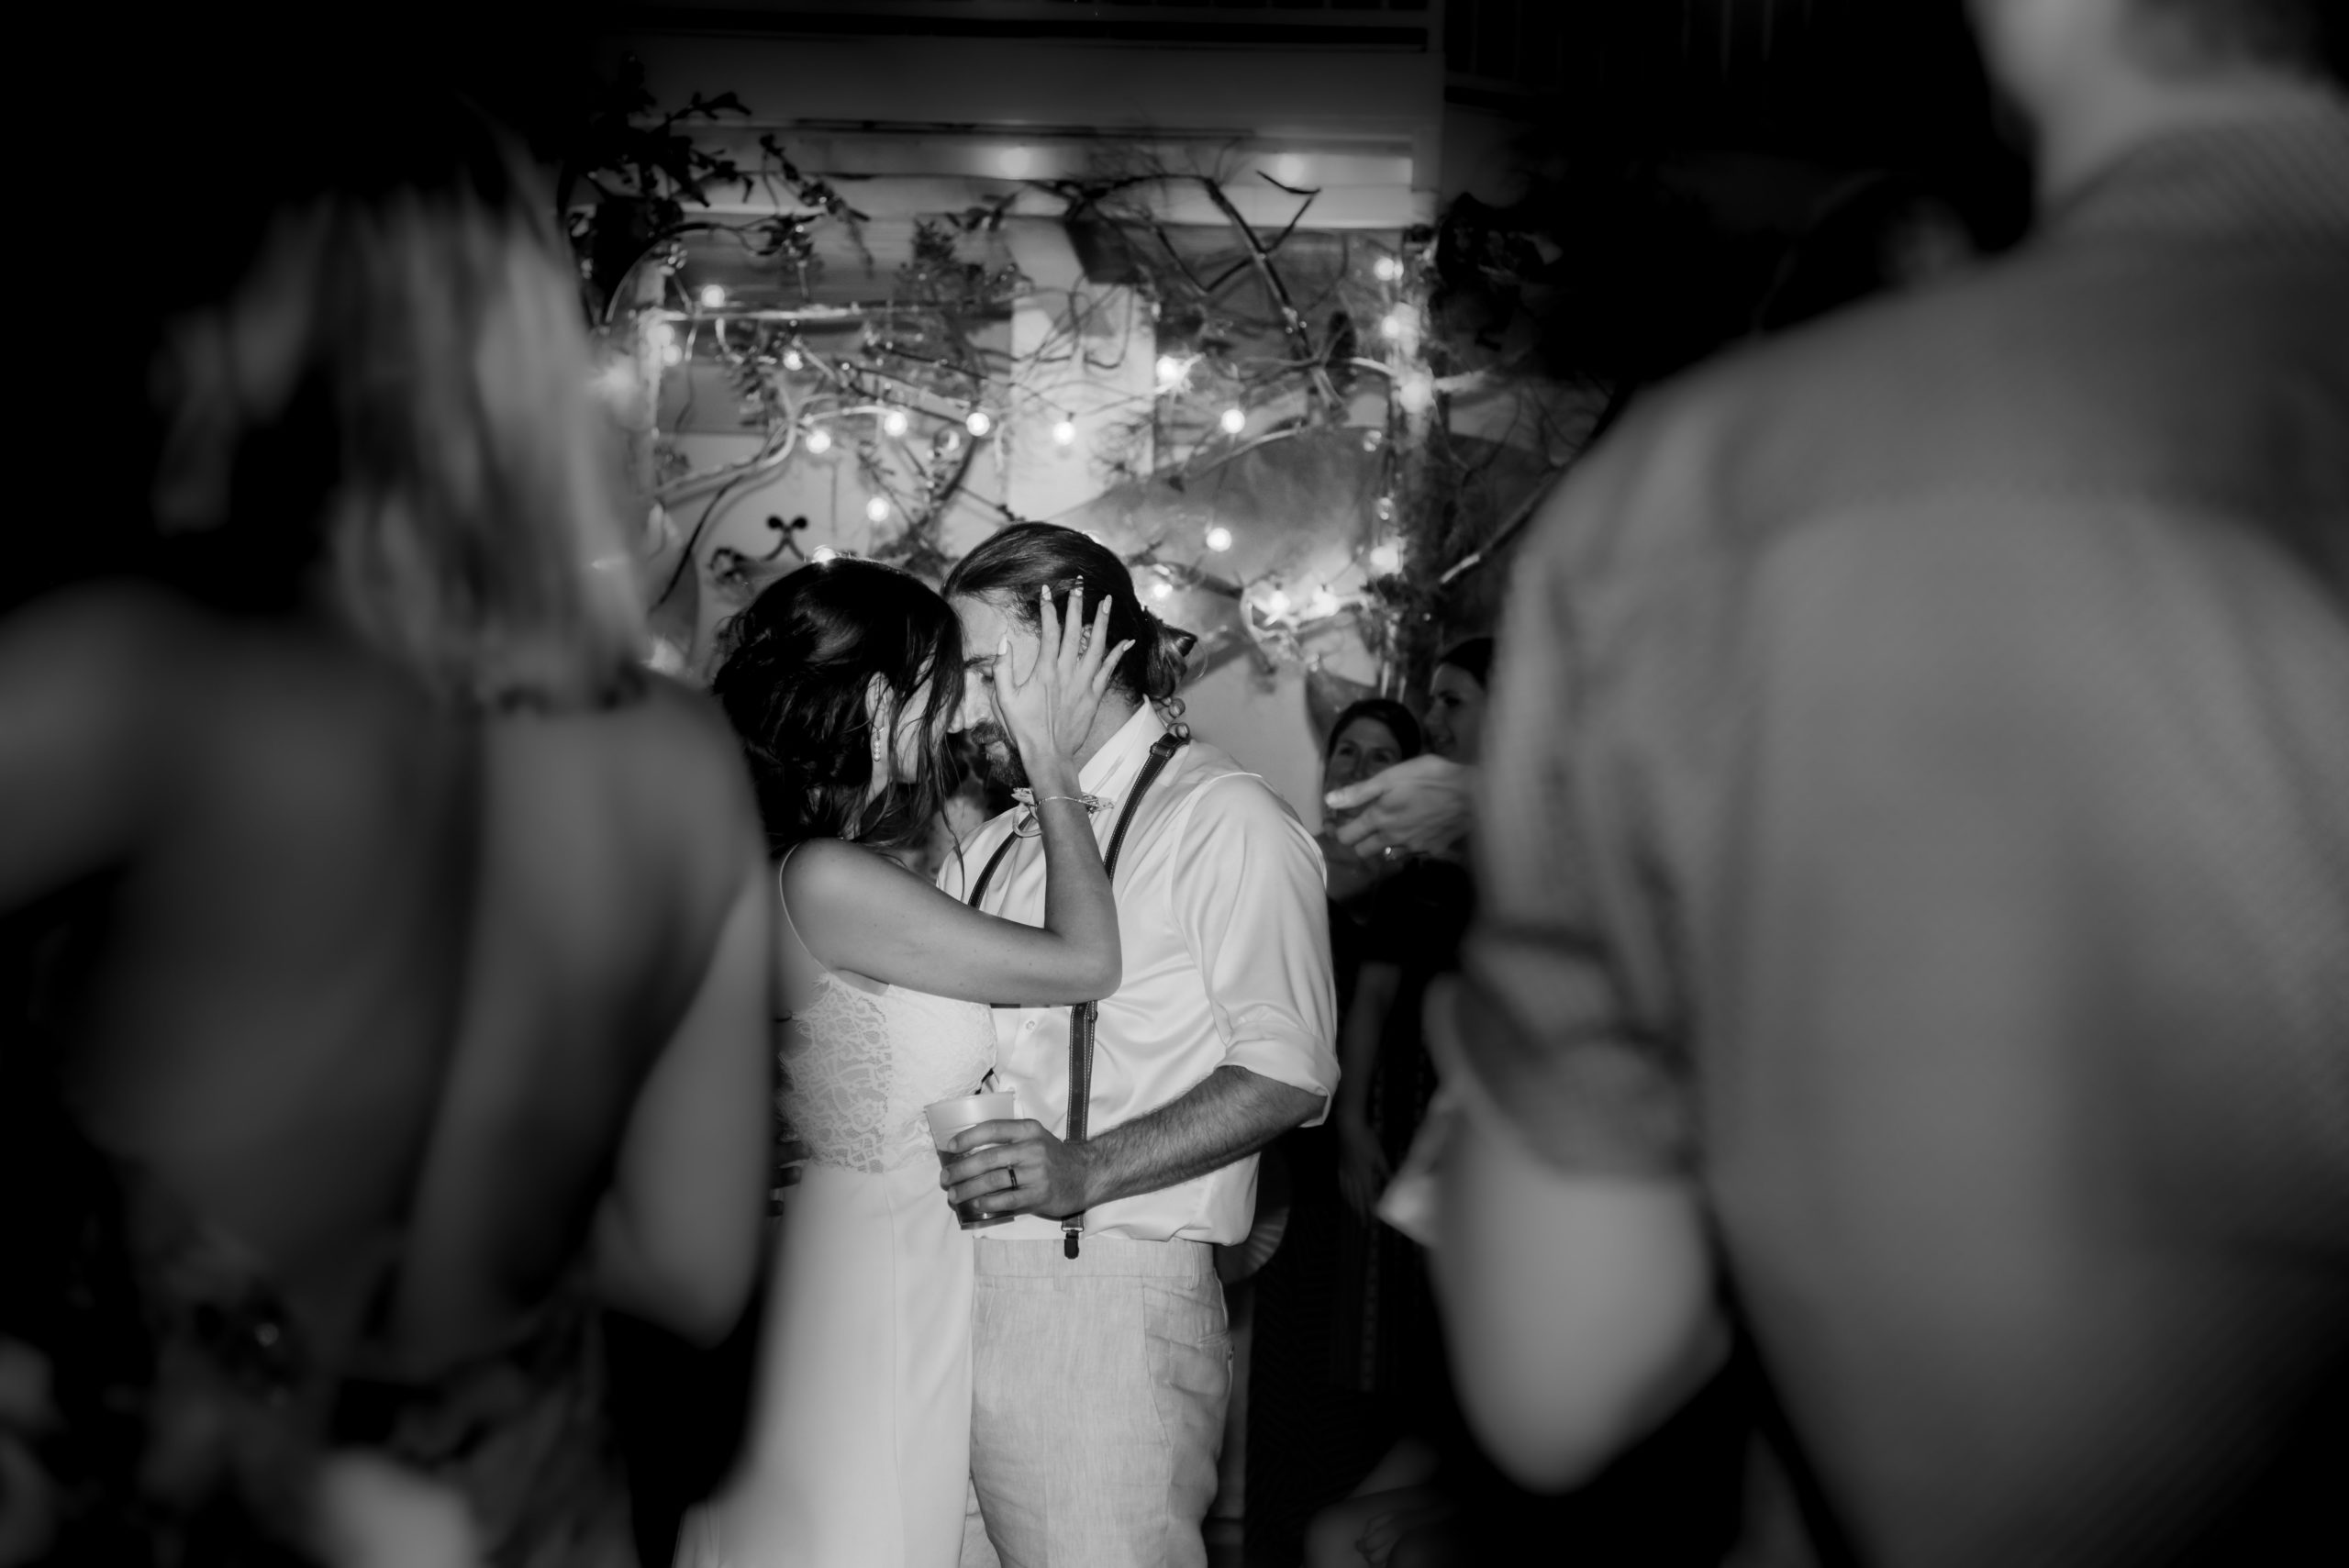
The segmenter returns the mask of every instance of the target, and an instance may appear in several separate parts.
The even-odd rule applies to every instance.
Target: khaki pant
[[[961,1568],[1205,1568],[1201,1526],[1216,1489],[1216,1463],[1232,1374],[1225,1304],[1208,1244],[1085,1238],[1078,1260],[1067,1260],[1059,1241],[978,1241],[973,1340],[972,1507],[966,1518]]]

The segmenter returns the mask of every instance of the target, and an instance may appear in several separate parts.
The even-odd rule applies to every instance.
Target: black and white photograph
[[[0,566],[0,1568],[2295,1568],[2349,1562],[2349,2],[2266,0],[415,0],[331,8],[50,6],[13,26],[6,128],[21,434]]]

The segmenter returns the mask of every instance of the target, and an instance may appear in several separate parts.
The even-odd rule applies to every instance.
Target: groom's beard
[[[1025,788],[1029,785],[1029,778],[1017,749],[1002,726],[991,719],[974,724],[967,737],[979,749],[985,773],[991,781],[1007,789]]]

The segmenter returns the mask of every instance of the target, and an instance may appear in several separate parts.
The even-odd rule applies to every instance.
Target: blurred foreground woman
[[[704,1340],[731,1326],[754,1278],[768,1140],[769,920],[756,817],[727,727],[702,700],[640,673],[615,498],[607,492],[576,306],[531,189],[484,122],[451,100],[412,96],[350,115],[367,132],[315,158],[328,170],[243,233],[183,262],[222,282],[160,330],[152,516],[171,546],[129,573],[39,596],[0,621],[0,916],[32,1002],[11,996],[0,1061],[0,1562],[610,1563],[633,1560],[603,1405],[596,1314],[610,1303]]]

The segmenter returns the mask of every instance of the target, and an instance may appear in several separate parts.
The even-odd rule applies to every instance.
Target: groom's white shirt
[[[1124,969],[1119,991],[1100,1002],[1088,1126],[1095,1136],[1174,1100],[1228,1064],[1326,1096],[1336,1086],[1335,1007],[1321,851],[1296,815],[1262,779],[1197,740],[1181,749],[1146,793],[1121,849],[1115,879]],[[1252,1222],[1257,1160],[1252,1155],[1186,1183],[1099,1206],[1087,1214],[1085,1233],[1149,1240],[1241,1241]],[[1065,1135],[1069,1008],[997,1006],[997,1076],[1018,1095],[1019,1113]],[[1080,771],[1080,789],[1108,801],[1092,823],[1104,848],[1152,747],[1167,726],[1147,703]],[[1040,838],[1019,840],[990,880],[981,908],[1031,924],[1042,923],[1047,873]],[[940,873],[940,887],[960,898],[1024,813],[1018,809],[991,820]],[[1058,1221],[1030,1215],[973,1233],[981,1240],[1057,1240]]]

